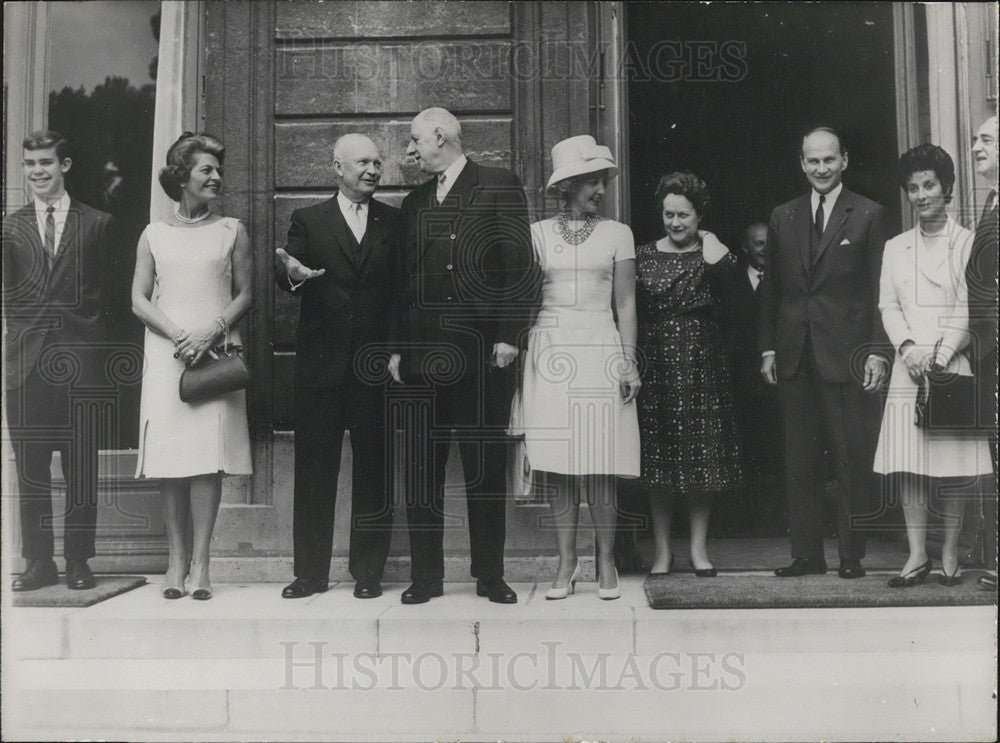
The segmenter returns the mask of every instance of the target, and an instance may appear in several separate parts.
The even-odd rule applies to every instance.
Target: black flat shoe
[[[32,591],[58,583],[58,571],[55,563],[52,559],[45,560],[29,559],[26,571],[14,579],[12,583],[12,591]]]
[[[938,576],[938,581],[940,585],[947,587],[953,587],[962,584],[963,580],[962,574],[959,572],[961,568],[956,568],[956,573],[949,575],[942,571],[942,574]]]
[[[441,581],[427,583],[423,582],[415,582],[401,594],[401,603],[408,605],[427,603],[431,598],[443,596],[443,585]]]
[[[503,579],[499,579],[492,581],[477,579],[476,588],[477,595],[481,597],[488,597],[490,602],[504,604],[512,604],[517,603],[517,595],[515,591],[509,587]]]
[[[924,583],[932,568],[932,562],[929,558],[925,563],[910,571],[904,574],[894,577],[888,581],[887,586],[895,588],[908,588]]]
[[[367,579],[365,580],[359,580],[356,584],[353,592],[354,598],[365,599],[376,598],[382,595],[382,588],[379,580],[375,579]]]
[[[192,591],[191,595],[193,599],[202,601],[211,599],[213,595],[212,589],[199,588]]]
[[[700,569],[695,569],[694,572],[695,576],[701,578],[712,578],[717,577],[718,573],[717,569],[713,567],[714,568]]]
[[[808,558],[795,558],[789,566],[778,568],[773,573],[778,577],[798,577],[815,574],[825,574],[827,571],[827,565],[825,560],[812,559]]]
[[[316,580],[301,578],[296,578],[293,582],[286,586],[282,591],[282,598],[291,599],[296,599],[308,597],[316,593],[322,593],[328,591],[328,580]]]
[[[162,594],[164,598],[173,600],[182,598],[187,593],[181,589],[170,587],[172,588],[167,588],[162,591]]]
[[[656,577],[669,575],[672,570],[673,570],[675,562],[675,556],[671,555],[668,566],[668,570],[665,572],[650,572],[647,577]]]

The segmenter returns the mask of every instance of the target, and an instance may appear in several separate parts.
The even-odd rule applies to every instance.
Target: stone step
[[[621,600],[598,601],[594,582],[577,584],[578,593],[563,601],[545,601],[544,584],[518,583],[519,604],[499,607],[475,595],[472,583],[447,583],[444,596],[421,606],[401,606],[398,596],[405,584],[386,585],[382,598],[366,601],[353,599],[349,581],[300,602],[280,599],[281,584],[220,584],[212,601],[164,600],[156,582],[86,609],[5,609],[3,703],[4,738],[27,740],[97,738],[139,740],[366,740],[567,741],[840,739],[845,740],[969,740],[995,737],[995,607],[654,611],[647,606],[639,577],[623,577]]]
[[[544,600],[545,584],[513,583],[520,602],[509,606],[496,605],[476,596],[473,583],[445,584],[445,596],[419,606],[401,606],[399,596],[406,584],[386,584],[383,597],[361,601],[352,597],[353,582],[334,583],[328,592],[297,601],[280,598],[281,584],[217,584],[212,601],[164,600],[156,582],[85,609],[14,608],[4,632],[5,647],[12,656],[27,659],[280,658],[339,653],[490,653],[545,652],[626,655],[652,655],[665,650],[681,652],[818,652],[837,653],[973,651],[991,649],[995,627],[990,624],[995,607],[902,607],[871,609],[743,609],[659,611],[648,608],[640,577],[622,577],[622,599],[600,602],[593,582],[578,583],[576,594],[563,601]],[[931,631],[927,617],[933,617],[946,632]]]

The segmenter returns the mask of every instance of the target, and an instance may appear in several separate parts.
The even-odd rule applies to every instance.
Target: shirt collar
[[[71,199],[68,192],[64,191],[60,199],[52,204],[54,208],[54,214],[64,214],[69,211]],[[35,196],[33,199],[35,205],[36,213],[44,218],[49,204]]]
[[[437,177],[440,183],[440,175],[446,176],[444,183],[446,188],[450,188],[464,168],[468,160],[464,153],[458,158],[441,174]]]
[[[347,214],[356,203],[360,204],[362,211],[367,208],[368,204],[367,202],[354,202],[345,196],[342,191],[338,190],[337,197],[338,204],[343,214]]]
[[[824,206],[827,215],[829,215],[838,198],[844,187],[842,182],[825,195]],[[819,204],[820,194],[813,189],[811,193],[812,210],[814,214]]]

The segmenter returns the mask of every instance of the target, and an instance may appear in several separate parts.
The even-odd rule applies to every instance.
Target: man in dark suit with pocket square
[[[507,495],[505,477],[506,433],[513,394],[518,380],[517,357],[529,325],[536,280],[528,225],[526,198],[520,181],[510,170],[482,166],[465,157],[459,121],[446,109],[430,108],[413,118],[408,153],[432,179],[414,189],[403,202],[404,246],[400,284],[397,352],[391,359],[391,373],[404,384],[408,456],[405,478],[413,583],[400,597],[404,604],[419,604],[443,593],[444,561],[443,551],[445,466],[452,440],[458,441],[465,481],[472,576],[476,578],[476,593],[496,603],[515,604],[517,595],[502,579]]]
[[[849,579],[862,577],[865,539],[855,519],[873,511],[870,502],[872,467],[879,417],[876,395],[887,375],[889,343],[877,308],[882,251],[891,231],[885,208],[843,187],[842,178],[849,157],[837,132],[821,126],[803,137],[800,165],[812,187],[811,192],[774,209],[769,222],[761,301],[761,371],[766,383],[777,386],[785,433],[786,482],[793,563],[774,572],[782,578],[827,572],[823,547],[824,439],[832,446],[840,488],[838,499],[839,577]]]
[[[64,516],[66,583],[70,589],[89,589],[97,584],[86,561],[94,556],[97,509],[99,416],[78,389],[99,386],[106,377],[103,350],[109,313],[105,283],[115,234],[113,218],[74,199],[65,190],[65,177],[72,165],[66,138],[54,131],[36,131],[23,141],[23,169],[33,201],[3,220],[3,296],[6,415],[17,468],[23,557],[27,559],[27,570],[13,581],[13,591],[32,591],[59,582],[55,561],[50,469],[53,451],[59,451],[67,489]]]
[[[378,373],[380,353],[384,370],[400,229],[399,210],[372,198],[381,177],[381,156],[373,140],[354,132],[340,137],[334,145],[334,164],[340,188],[332,199],[293,212],[286,247],[276,251],[275,277],[278,287],[301,299],[296,345],[294,417],[295,439],[295,474],[293,515],[295,580],[283,589],[283,598],[302,598],[327,590],[332,549],[335,506],[344,430],[350,430],[352,459],[352,494],[349,570],[356,582],[353,596],[364,599],[382,595],[381,581],[391,538],[392,514],[387,478],[388,465],[383,374]]]

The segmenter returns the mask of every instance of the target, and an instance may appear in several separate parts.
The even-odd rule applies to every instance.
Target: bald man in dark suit
[[[831,442],[841,489],[838,498],[839,577],[849,579],[862,577],[865,540],[854,518],[870,512],[871,475],[879,417],[876,395],[887,375],[889,343],[877,308],[882,251],[892,230],[884,207],[843,187],[842,175],[848,164],[848,154],[838,134],[830,128],[817,128],[803,138],[800,165],[812,188],[809,193],[774,209],[769,222],[761,311],[761,371],[767,384],[777,386],[785,433],[786,488],[788,494],[792,563],[775,571],[780,578],[827,572],[823,544],[824,440]]]

